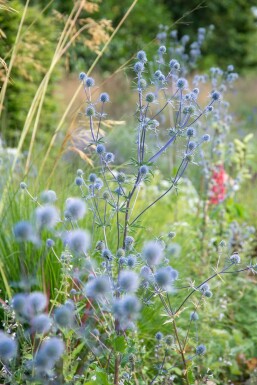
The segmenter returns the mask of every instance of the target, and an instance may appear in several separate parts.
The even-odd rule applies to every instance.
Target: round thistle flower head
[[[199,318],[198,313],[196,311],[192,311],[194,312],[191,312],[190,316],[190,320],[193,321],[197,321]]]
[[[120,265],[122,266],[126,264],[127,264],[127,258],[125,257],[120,257],[119,262]]]
[[[122,314],[126,317],[136,318],[141,307],[140,303],[135,295],[125,295],[121,301],[121,308]]]
[[[221,240],[221,242],[219,244],[220,247],[224,248],[226,245],[226,244],[225,240]]]
[[[85,72],[80,72],[79,77],[80,80],[83,81],[85,80],[87,76]]]
[[[100,155],[104,154],[105,152],[105,146],[102,144],[98,144],[96,147],[96,153]]]
[[[94,107],[92,106],[88,106],[86,109],[86,116],[91,117],[95,116],[95,114],[96,112]]]
[[[103,181],[99,178],[97,178],[97,179],[94,186],[96,190],[98,190],[102,189],[103,185]]]
[[[161,83],[164,83],[166,80],[165,75],[161,74],[158,79]]]
[[[12,307],[16,313],[22,315],[24,312],[26,308],[27,304],[27,300],[28,296],[26,294],[18,293],[20,294],[16,294],[12,299]]]
[[[134,67],[134,71],[137,73],[141,73],[144,69],[144,64],[140,61],[139,61],[135,63]]]
[[[220,92],[216,91],[213,91],[211,94],[211,98],[215,101],[217,101],[221,99],[221,95]]]
[[[110,282],[108,277],[104,276],[98,276],[100,277],[96,277],[88,282],[85,287],[85,292],[86,296],[93,298],[98,298],[96,297],[102,296],[107,294],[111,291],[111,287]]]
[[[84,174],[83,170],[79,169],[77,171],[77,176],[82,177]]]
[[[67,243],[71,251],[75,253],[76,254],[82,254],[86,252],[90,246],[90,235],[85,231],[80,229],[76,229],[69,232],[67,237],[66,238],[65,243]]]
[[[184,78],[179,78],[177,81],[177,88],[182,90],[186,88],[187,88],[188,84],[186,79]]]
[[[147,82],[144,78],[140,78],[139,81],[138,88],[141,89],[145,89],[147,86]]]
[[[209,289],[209,285],[206,283],[204,283],[204,284],[200,286],[200,291],[203,293],[207,292]]]
[[[21,182],[20,184],[20,188],[23,190],[26,190],[27,188],[27,184],[25,182]]]
[[[82,199],[78,198],[68,198],[66,201],[65,209],[66,211],[65,213],[67,217],[71,219],[76,221],[81,219],[85,216],[86,210],[86,205],[84,201]]]
[[[105,154],[105,161],[108,163],[110,163],[114,162],[115,158],[114,154],[110,152],[109,152]]]
[[[49,249],[50,248],[54,247],[55,243],[52,239],[48,238],[46,241],[46,245]]]
[[[119,185],[119,187],[115,189],[115,193],[119,196],[123,196],[124,195],[124,191]]]
[[[125,256],[125,250],[121,248],[119,248],[116,253],[117,258],[120,258]]]
[[[213,106],[208,106],[207,109],[208,112],[212,112],[213,110]]]
[[[60,338],[56,337],[52,337],[52,338],[43,341],[43,342],[40,348],[39,353],[45,355],[49,360],[53,360],[55,362],[61,357],[64,352],[65,347],[63,342]]]
[[[49,204],[54,203],[57,199],[57,197],[55,191],[51,190],[46,190],[41,193],[41,198],[42,202],[46,204],[46,203]]]
[[[157,70],[156,72],[155,70],[154,77],[158,79],[162,74],[163,73],[159,70]]]
[[[97,175],[93,173],[92,172],[89,176],[89,181],[92,183],[94,183],[96,180],[97,179]]]
[[[172,270],[174,269],[168,269],[168,267],[163,267],[159,269],[158,269],[155,275],[155,280],[159,287],[160,287],[166,290],[170,289],[171,286],[173,282],[176,278],[175,274],[172,274]]]
[[[177,60],[173,59],[172,59],[169,64],[170,69],[172,69],[179,70],[180,66],[179,62]]]
[[[15,357],[17,353],[17,346],[16,341],[15,341],[9,337],[9,336],[2,332],[0,332],[0,360],[4,362],[8,362],[9,361]]]
[[[89,88],[89,87],[93,87],[95,84],[95,82],[93,78],[91,77],[87,77],[85,81],[85,85]]]
[[[240,264],[241,259],[240,258],[240,257],[237,252],[234,252],[230,257],[230,259],[229,257],[231,263],[236,264]]]
[[[234,66],[232,65],[228,65],[227,70],[229,72],[233,72],[234,70]]]
[[[158,242],[152,241],[150,241],[145,244],[145,245],[142,252],[144,258],[149,266],[151,266],[159,264],[163,256],[163,251],[161,246]]]
[[[171,277],[171,278],[173,281],[178,279],[178,275],[179,275],[177,270],[176,270],[170,266],[167,266],[166,268],[168,271]]]
[[[167,336],[165,339],[165,341],[166,345],[171,346],[173,344],[174,340],[172,336]]]
[[[189,127],[186,132],[186,134],[188,137],[192,137],[195,136],[195,129],[193,127]]]
[[[206,353],[206,349],[205,345],[201,344],[200,345],[196,347],[196,354],[198,355],[202,355]]]
[[[131,271],[123,271],[120,273],[119,280],[119,286],[122,291],[129,292],[134,292],[138,289],[139,283],[138,276],[135,272]]]
[[[147,103],[153,103],[155,101],[155,97],[154,93],[150,92],[146,94],[145,99]]]
[[[127,260],[127,264],[129,268],[133,268],[136,264],[136,259],[133,255],[129,255],[131,256],[128,256]]]
[[[141,50],[139,52],[138,50],[137,57],[137,58],[139,61],[144,63],[147,62],[147,59],[145,51]]]
[[[159,332],[157,332],[155,336],[155,337],[157,341],[161,341],[163,338],[163,333]]]
[[[16,223],[13,229],[13,232],[17,242],[25,242],[27,241],[36,242],[36,237],[35,235],[33,226],[28,222],[26,221],[22,221],[17,223]]]
[[[51,319],[50,319],[48,315],[44,314],[41,314],[34,317],[33,318],[31,322],[31,329],[32,333],[42,334],[46,334],[50,329],[52,325]]]
[[[73,309],[70,309],[69,306],[63,305],[62,305],[55,310],[54,317],[55,321],[59,327],[65,328],[69,328],[72,326],[74,318]]]
[[[152,274],[151,269],[150,270],[149,266],[144,266],[141,268],[140,275],[141,277],[145,279],[150,279]]]
[[[161,55],[162,54],[166,53],[166,47],[163,45],[159,47],[158,51]]]
[[[46,295],[40,292],[34,292],[28,295],[27,302],[29,309],[35,314],[42,312],[46,307],[48,302]]]
[[[102,256],[104,259],[111,260],[112,258],[112,254],[110,250],[109,249],[105,249],[103,250],[102,251]]]
[[[95,249],[99,251],[103,251],[105,248],[105,242],[101,240],[97,241]]]
[[[110,99],[109,94],[104,92],[105,93],[101,93],[100,96],[100,100],[102,103],[106,103],[110,101]]]
[[[119,172],[121,173],[118,173],[117,178],[117,182],[120,183],[124,183],[126,180],[126,176],[123,172]]]
[[[59,215],[58,211],[55,207],[50,205],[45,205],[47,206],[41,206],[39,207],[35,210],[36,222],[40,230],[41,229],[45,228],[49,229],[52,229],[57,223],[59,219]]]
[[[133,247],[135,241],[133,237],[131,236],[126,236],[125,241],[125,247],[128,251],[129,250]]]
[[[204,296],[208,298],[211,298],[213,294],[212,293],[210,290],[208,290],[204,292]]]
[[[210,135],[208,134],[204,134],[202,137],[203,142],[208,142],[210,139]]]
[[[168,237],[171,239],[173,239],[176,235],[176,233],[172,231],[168,233]]]
[[[75,184],[80,187],[81,186],[83,185],[83,179],[80,177],[76,177],[75,180]]]
[[[196,148],[196,143],[194,141],[190,141],[188,144],[188,148],[191,152],[192,151]]]
[[[104,191],[102,196],[105,201],[106,199],[106,201],[110,199],[110,193],[108,191]]]

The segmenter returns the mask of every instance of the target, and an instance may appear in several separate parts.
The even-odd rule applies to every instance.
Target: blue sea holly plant
[[[239,253],[228,254],[224,241],[220,247],[217,264],[212,275],[203,279],[197,276],[187,280],[183,272],[175,268],[165,239],[150,236],[143,221],[144,216],[168,194],[179,189],[179,184],[186,173],[190,178],[190,169],[196,165],[196,155],[206,147],[211,139],[207,131],[202,132],[197,125],[202,120],[207,121],[222,99],[222,93],[214,88],[202,107],[198,101],[200,89],[192,87],[189,80],[181,76],[181,63],[172,58],[166,66],[160,58],[166,54],[165,46],[161,46],[158,50],[153,76],[149,76],[147,56],[143,50],[138,52],[132,68],[134,79],[133,84],[137,97],[135,133],[135,145],[127,166],[115,167],[115,154],[110,151],[101,134],[106,108],[111,99],[105,91],[95,98],[95,80],[84,73],[79,74],[86,96],[84,116],[90,126],[91,140],[85,151],[93,153],[96,166],[89,175],[83,170],[79,169],[74,177],[74,197],[67,197],[64,207],[57,208],[57,196],[53,190],[44,190],[39,199],[32,196],[25,181],[20,183],[21,193],[27,194],[36,206],[33,217],[30,221],[22,220],[14,225],[13,236],[24,255],[28,243],[42,250],[42,258],[39,263],[44,264],[44,256],[50,254],[62,268],[61,282],[53,298],[49,298],[49,293],[33,290],[27,266],[21,259],[22,291],[3,304],[5,314],[4,331],[0,333],[0,343],[1,381],[6,384],[65,384],[104,385],[173,383],[175,376],[181,384],[193,384],[193,365],[202,362],[202,358],[208,354],[208,340],[202,338],[200,331],[201,311],[215,295],[214,278],[242,272],[255,273],[256,265],[242,263]],[[144,205],[138,204],[141,191],[154,183],[155,172],[161,159],[166,157],[173,149],[175,142],[181,149],[174,162],[166,190],[152,200],[146,199]],[[150,308],[153,318],[158,317],[158,328],[150,339],[140,332],[140,322]],[[88,217],[91,227],[86,230],[82,225],[84,217]],[[160,119],[164,112],[169,116],[169,120]],[[170,230],[168,239],[174,238],[176,234]],[[61,241],[62,253],[58,247]]]

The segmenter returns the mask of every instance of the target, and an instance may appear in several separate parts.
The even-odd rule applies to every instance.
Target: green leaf
[[[123,336],[119,336],[115,338],[113,346],[115,351],[120,353],[124,353],[124,352],[126,349],[126,342],[124,337]]]

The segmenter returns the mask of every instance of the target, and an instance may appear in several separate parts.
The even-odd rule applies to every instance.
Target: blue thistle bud
[[[111,163],[114,162],[115,158],[114,154],[110,152],[108,153],[106,153],[105,156],[105,160],[107,163]]]
[[[108,191],[104,191],[102,196],[105,201],[106,199],[106,201],[110,199],[110,193]]]
[[[82,81],[84,81],[85,80],[87,76],[85,72],[81,72],[79,75],[79,79]]]
[[[191,152],[192,151],[196,148],[196,143],[192,141],[191,140],[188,144],[188,148]]]
[[[196,354],[198,355],[202,355],[206,353],[206,349],[205,345],[201,344],[200,345],[196,347]]]
[[[174,59],[172,59],[169,64],[170,69],[180,70],[178,69],[180,69],[180,65],[178,61]]]
[[[234,70],[234,66],[232,65],[228,65],[227,70],[229,72],[233,72]]]
[[[147,93],[145,97],[146,102],[149,103],[153,103],[155,101],[155,97],[154,93],[150,92],[151,93]]]
[[[128,267],[133,268],[136,264],[136,259],[135,257],[131,255],[131,257],[130,255],[127,259],[127,263]]]
[[[54,228],[57,223],[59,219],[59,215],[58,211],[55,207],[50,205],[45,205],[47,206],[42,206],[38,207],[35,211],[36,221],[37,224],[40,229],[46,228],[49,229]]]
[[[143,78],[140,78],[139,81],[138,88],[143,90],[146,89],[147,85],[147,81]]]
[[[137,73],[141,73],[144,69],[144,64],[141,62],[139,61],[135,63],[134,67],[134,71]]]
[[[161,247],[159,243],[152,241],[150,241],[145,244],[145,245],[142,252],[144,258],[149,266],[151,266],[159,264],[163,256],[163,252]]]
[[[4,362],[8,362],[9,361],[15,357],[17,353],[17,346],[16,342],[4,333],[2,332],[0,332],[0,360]]]
[[[26,221],[21,221],[14,225],[13,232],[17,242],[25,242],[27,241],[36,242],[36,237],[35,235],[33,226],[28,222]]]
[[[135,241],[133,237],[131,236],[126,236],[125,241],[124,240],[126,250],[131,250],[131,249],[133,246]]]
[[[207,112],[212,112],[214,108],[212,107],[214,106],[207,106]]]
[[[66,201],[65,210],[66,208],[66,215],[68,218],[76,221],[81,219],[85,216],[86,212],[86,205],[84,201],[82,199],[78,198],[68,198]]]
[[[220,247],[224,248],[226,245],[226,244],[225,240],[223,240],[219,243]]]
[[[98,298],[100,296],[107,295],[111,290],[110,281],[109,283],[109,278],[104,276],[100,276],[93,279],[88,282],[85,287],[85,292],[86,296],[94,298]]]
[[[204,296],[208,298],[211,298],[213,294],[210,290],[208,290],[204,292]]]
[[[29,295],[27,301],[29,307],[35,315],[36,314],[41,312],[46,308],[48,301],[46,295],[40,292],[34,292],[30,294]]]
[[[221,95],[220,92],[216,91],[213,91],[211,94],[212,99],[215,101],[217,101],[221,99]]]
[[[97,179],[97,175],[93,173],[92,172],[89,176],[89,181],[92,183],[94,183],[96,180]]]
[[[41,314],[34,317],[31,322],[31,331],[34,333],[40,334],[44,334],[47,333],[50,329],[52,325],[51,319],[50,319],[48,315],[44,314]]]
[[[210,139],[210,135],[208,134],[204,134],[202,137],[202,139],[204,142],[208,142]]]
[[[50,248],[54,247],[55,243],[52,239],[48,238],[46,241],[46,245],[49,249]]]
[[[166,345],[171,346],[173,344],[174,340],[172,336],[167,336],[165,339],[165,341]]]
[[[240,264],[241,259],[240,258],[240,257],[237,252],[234,252],[230,257],[230,259],[229,257],[231,263],[236,264]]]
[[[120,196],[123,196],[124,195],[124,191],[119,185],[119,187],[115,189],[115,193]]]
[[[96,112],[94,107],[92,106],[88,106],[86,109],[86,116],[91,117],[95,116]]]
[[[159,70],[157,70],[156,72],[155,70],[154,77],[158,79],[162,74],[163,73]]]
[[[188,137],[192,137],[195,136],[195,129],[193,127],[189,127],[186,132],[186,134]]]
[[[67,243],[71,251],[77,254],[82,254],[86,252],[90,246],[90,235],[85,231],[78,229],[69,232],[66,238],[65,243]]]
[[[141,50],[139,52],[138,50],[137,57],[137,58],[139,61],[144,63],[147,62],[147,59],[145,51]]]
[[[12,299],[12,307],[16,313],[22,315],[24,312],[26,308],[27,302],[27,295],[20,293],[18,294],[16,294]]]
[[[58,325],[60,327],[65,328],[69,328],[72,326],[74,318],[73,309],[71,309],[67,306],[66,305],[62,305],[55,310],[54,317],[55,321]]]
[[[41,199],[43,203],[50,203],[48,204],[54,203],[57,199],[57,197],[55,191],[51,190],[45,190],[47,191],[43,191],[41,195]]]
[[[105,249],[103,250],[102,251],[102,256],[104,259],[111,260],[112,258],[112,254],[110,250],[109,249]]]
[[[116,253],[117,258],[120,258],[125,256],[125,250],[121,248],[119,248]]]
[[[158,51],[161,55],[162,54],[166,53],[166,47],[163,45],[159,47]]]
[[[155,337],[157,341],[161,341],[163,338],[163,333],[159,332],[157,332],[155,336]]]
[[[97,154],[101,155],[105,153],[105,146],[103,144],[99,144],[96,146],[96,150]]]
[[[166,81],[165,75],[162,74],[160,75],[158,80],[163,83]]]
[[[102,103],[106,103],[110,101],[110,98],[108,93],[101,93],[100,96],[100,100]]]
[[[64,344],[62,340],[56,337],[53,337],[47,340],[44,340],[40,348],[39,352],[40,354],[44,354],[49,360],[57,361],[62,355],[64,352]]]
[[[173,239],[176,235],[176,233],[172,231],[168,233],[168,237],[171,239]]]
[[[201,285],[199,290],[203,293],[204,293],[209,290],[209,285],[207,283],[203,283],[205,284]]]
[[[85,85],[89,88],[94,86],[95,84],[95,82],[93,78],[91,77],[87,77],[85,81]]]
[[[177,88],[181,89],[182,90],[186,88],[187,88],[188,84],[186,79],[184,78],[179,78],[177,81]]]
[[[119,283],[120,289],[126,292],[133,292],[137,290],[139,285],[138,275],[135,272],[131,271],[122,271],[120,274],[119,279]]]
[[[145,279],[150,279],[150,278],[152,274],[151,269],[150,270],[149,266],[144,266],[141,268],[140,275],[141,277]]]
[[[192,311],[194,312],[191,312],[190,316],[190,320],[193,321],[197,321],[199,318],[198,313],[196,311]]]
[[[80,177],[76,177],[75,180],[75,184],[80,187],[81,186],[83,185],[83,179]]]
[[[83,170],[79,169],[77,171],[77,176],[82,177],[84,174]]]
[[[124,183],[126,180],[126,176],[123,172],[119,172],[121,173],[118,173],[117,178],[117,182],[120,183]]]
[[[21,182],[20,185],[20,189],[25,190],[27,189],[27,184],[25,182]]]
[[[128,264],[127,263],[127,258],[123,257],[122,256],[119,260],[119,264],[122,265]]]

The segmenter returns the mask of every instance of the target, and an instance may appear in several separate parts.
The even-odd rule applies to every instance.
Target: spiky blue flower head
[[[144,258],[149,266],[158,265],[163,257],[163,251],[161,246],[158,242],[152,241],[150,241],[145,244],[145,245],[142,252]]]
[[[196,311],[192,311],[194,312],[191,312],[190,316],[190,320],[193,321],[197,321],[199,319],[199,315],[198,314]]]
[[[206,348],[204,344],[201,344],[197,346],[196,349],[196,354],[198,355],[202,355],[206,353]]]
[[[205,142],[211,141],[210,140],[210,135],[209,134],[205,134],[202,136],[202,140]]]
[[[76,177],[75,180],[75,184],[80,187],[81,186],[83,185],[83,179],[80,177]]]
[[[155,337],[157,341],[161,341],[163,338],[163,333],[159,332],[157,332],[155,336]]]
[[[123,190],[121,186],[119,186],[119,187],[115,189],[115,193],[119,196],[123,196],[124,194],[124,188]]]
[[[101,155],[105,153],[106,149],[105,151],[105,146],[103,144],[99,144],[96,146],[96,150],[97,154]]]
[[[91,77],[87,77],[85,81],[85,85],[89,88],[94,86],[95,84],[95,80]]]
[[[84,173],[82,169],[78,169],[77,172],[77,176],[82,177],[83,177]]]
[[[196,148],[196,143],[194,141],[190,141],[188,144],[188,148],[191,152],[192,151]]]
[[[27,301],[28,296],[27,295],[22,293],[17,293],[12,299],[12,307],[16,313],[22,315],[26,309]]]
[[[87,117],[91,117],[95,116],[96,112],[94,107],[92,106],[88,106],[86,109],[86,115]]]
[[[108,201],[110,199],[110,195],[109,191],[104,191],[102,196],[104,200]]]
[[[80,72],[79,77],[80,80],[83,81],[87,78],[87,76],[85,72]]]
[[[86,253],[86,252],[90,246],[90,237],[89,233],[85,231],[80,229],[76,229],[69,232],[65,240],[65,243],[67,243],[71,251],[75,253],[76,254],[81,254]]]
[[[125,183],[126,179],[126,177],[125,173],[121,172],[119,172],[116,178],[118,183]]]
[[[176,235],[177,234],[173,231],[171,231],[168,233],[168,237],[171,239],[173,239]]]
[[[59,219],[59,214],[57,208],[51,205],[44,205],[46,206],[41,206],[36,208],[35,212],[36,222],[39,229],[48,228],[46,229],[51,229],[55,227]]]
[[[147,103],[153,103],[155,100],[155,96],[153,92],[150,92],[146,94],[145,99]]]
[[[234,66],[232,65],[228,65],[227,70],[229,72],[233,72],[234,70]]]
[[[116,253],[116,257],[119,258],[126,256],[125,255],[125,250],[123,248],[119,248]]]
[[[174,59],[172,59],[169,64],[170,69],[178,70],[180,69],[180,65],[178,61]]]
[[[106,295],[111,292],[111,287],[109,278],[105,276],[98,276],[100,277],[96,277],[88,282],[85,287],[85,293],[87,297],[96,298]]]
[[[41,314],[34,317],[33,318],[31,322],[31,329],[32,333],[42,334],[46,334],[50,329],[52,325],[52,322],[48,315],[44,314]]]
[[[179,275],[177,270],[176,270],[170,266],[167,266],[166,268],[168,271],[170,275],[172,280],[176,280],[178,279],[178,275]]]
[[[120,303],[121,305],[121,311],[123,316],[126,317],[136,318],[137,317],[141,307],[140,303],[137,297],[133,295],[127,295],[123,297]]]
[[[65,348],[64,342],[59,338],[57,337],[53,337],[51,338],[43,341],[43,342],[40,348],[39,353],[46,357],[46,358],[55,362],[58,361],[64,352]]]
[[[174,340],[173,336],[169,335],[170,336],[166,336],[165,341],[166,345],[171,346],[173,344]]]
[[[108,93],[105,92],[100,94],[100,98],[99,98],[102,103],[106,103],[110,101],[110,98]]]
[[[154,77],[158,79],[162,74],[163,73],[159,70],[157,70],[156,72],[155,70]]]
[[[176,39],[178,34],[178,31],[176,30],[174,30],[170,32],[170,37]]]
[[[48,238],[46,241],[46,245],[49,249],[50,248],[54,247],[55,243],[52,239]]]
[[[140,78],[138,84],[138,88],[139,90],[144,89],[142,90],[146,89],[147,85],[147,81],[143,78]]]
[[[164,83],[166,80],[166,78],[164,74],[161,74],[158,79],[161,83]]]
[[[2,332],[0,332],[0,360],[4,362],[8,362],[9,361],[15,357],[17,353],[17,346],[16,341],[9,337],[9,336]]]
[[[101,178],[97,178],[95,183],[94,186],[96,190],[101,190],[104,185],[102,180]]]
[[[193,127],[189,127],[186,132],[186,134],[188,137],[192,137],[195,136],[195,129]]]
[[[159,47],[158,51],[161,55],[162,54],[166,53],[166,46],[163,45]]]
[[[109,152],[105,154],[105,161],[108,163],[110,163],[114,162],[115,158],[114,154],[110,152]]]
[[[147,62],[147,57],[145,51],[141,50],[139,52],[138,50],[137,57],[137,58],[139,61],[144,63]]]
[[[111,260],[112,258],[112,254],[110,250],[105,248],[106,249],[102,250],[102,256],[104,259]]]
[[[147,165],[144,165],[140,166],[140,167],[139,171],[141,176],[144,176],[148,174],[149,170],[148,166]]]
[[[125,243],[125,247],[127,250],[131,250],[131,249],[133,246],[135,241],[133,237],[131,236],[126,236],[124,243]]]
[[[146,265],[142,267],[140,271],[140,276],[144,279],[150,279],[152,274],[151,269],[148,267],[150,266],[146,266]]]
[[[232,254],[229,259],[231,260],[229,261],[233,264],[240,264],[240,255],[239,257],[238,252],[237,254],[236,252]]]
[[[128,267],[133,268],[136,264],[136,257],[132,255],[130,255],[129,257],[128,255],[127,262]]]
[[[187,88],[188,84],[186,79],[184,78],[179,78],[177,81],[176,86],[177,84],[177,88],[182,90],[186,88]]]
[[[92,183],[94,183],[96,180],[97,179],[97,175],[93,173],[92,172],[89,176],[89,181]]]
[[[86,205],[84,201],[82,199],[78,198],[69,198],[66,200],[65,209],[65,216],[68,217],[68,218],[76,221],[81,219],[85,216],[86,212]]]
[[[127,264],[127,258],[125,257],[120,257],[119,262],[120,265],[122,266],[126,264]]]
[[[168,289],[169,289],[172,284],[174,280],[172,276],[170,270],[165,267],[161,267],[163,268],[158,269],[155,275],[155,280],[159,287],[160,287],[167,290]]]
[[[27,302],[28,307],[32,312],[33,314],[37,314],[43,311],[46,307],[48,303],[48,302],[47,298],[45,294],[40,292],[34,292],[28,295]]]
[[[95,249],[99,251],[103,251],[105,248],[105,242],[101,240],[97,241]]]
[[[26,190],[27,188],[27,184],[25,182],[21,182],[20,184],[20,188],[23,190]]]
[[[57,199],[57,195],[56,195],[55,191],[51,190],[46,190],[41,193],[41,198],[42,202],[46,204],[50,204],[54,203]]]
[[[210,288],[208,284],[206,283],[205,283],[201,285],[199,290],[203,293],[207,292]]]
[[[135,63],[134,67],[134,71],[137,73],[141,73],[144,69],[144,64],[140,61],[139,61]]]
[[[124,271],[124,270],[120,273],[119,280],[119,286],[122,291],[127,292],[134,292],[138,289],[139,283],[138,275],[135,272],[131,271]]]
[[[27,241],[36,242],[36,237],[33,226],[29,222],[25,221],[21,221],[17,223],[16,223],[13,229],[13,232],[17,242],[25,242]]]
[[[54,319],[58,326],[62,328],[70,328],[72,325],[74,320],[74,316],[73,309],[66,305],[62,305],[56,309],[54,315]]]
[[[208,290],[207,289],[204,293],[204,296],[208,298],[211,298],[213,295],[212,291]]]
[[[215,101],[217,101],[221,99],[221,96],[220,92],[216,91],[212,91],[211,96],[211,98]]]

